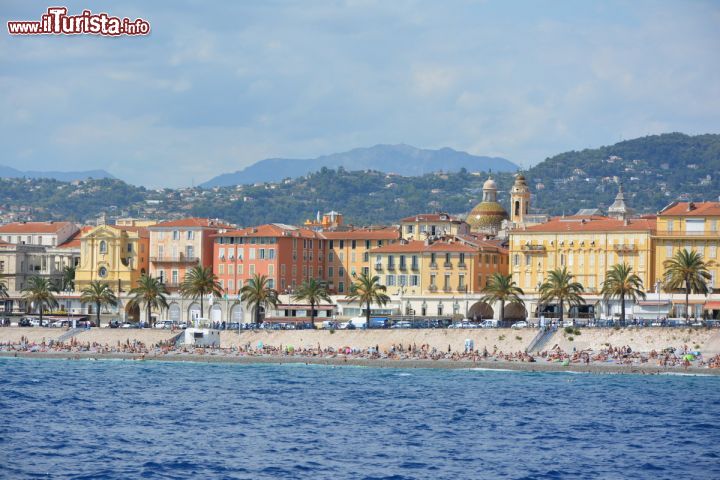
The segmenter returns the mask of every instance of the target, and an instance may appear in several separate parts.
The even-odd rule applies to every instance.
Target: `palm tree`
[[[605,301],[608,301],[613,298],[619,298],[621,303],[621,313],[620,321],[623,325],[625,321],[625,298],[628,298],[635,302],[639,299],[645,299],[646,295],[644,291],[643,282],[639,276],[632,272],[632,267],[624,262],[620,264],[613,265],[606,273],[606,278],[602,285],[601,292]]]
[[[370,328],[370,308],[372,303],[376,303],[383,307],[390,299],[386,293],[386,287],[380,284],[378,276],[371,276],[363,272],[351,286],[348,294],[346,298],[351,301],[358,301],[361,305],[366,304],[366,328]]]
[[[314,329],[315,327],[314,321],[315,319],[315,306],[324,301],[331,303],[331,299],[326,285],[314,279],[311,279],[300,285],[293,297],[293,301],[306,301],[310,304],[311,310],[311,323]]]
[[[47,279],[38,276],[34,276],[29,279],[26,287],[22,289],[22,297],[26,302],[35,303],[39,311],[39,316],[40,326],[42,326],[43,312],[45,306],[52,308],[56,308],[58,303],[52,291],[51,284]]]
[[[278,292],[269,286],[269,280],[266,276],[255,274],[239,291],[241,297],[241,301],[253,306],[256,326],[260,324],[260,307],[266,307],[270,306],[277,307],[278,301]]]
[[[115,294],[106,283],[102,283],[99,281],[92,281],[87,287],[82,290],[80,300],[83,304],[88,303],[96,304],[96,312],[97,326],[101,327],[100,314],[101,306],[118,306],[118,300]]]
[[[194,300],[200,299],[200,316],[203,317],[203,300],[206,295],[211,294],[216,298],[222,297],[222,288],[213,272],[211,267],[205,267],[198,265],[186,272],[184,279],[180,286],[180,294],[184,297],[188,297]]]
[[[7,288],[7,286],[4,281],[0,281],[0,298],[8,298],[9,296]]]
[[[524,305],[524,301],[519,297],[525,293],[521,290],[512,279],[512,275],[504,275],[501,273],[494,273],[489,279],[486,286],[482,291],[485,295],[479,301],[491,304],[500,301],[500,322],[504,321],[505,303]]]
[[[168,292],[164,284],[159,281],[159,280],[143,274],[138,281],[136,287],[130,290],[129,294],[133,296],[129,303],[131,305],[138,305],[142,304],[146,308],[147,314],[147,322],[152,325],[151,316],[151,309],[164,309],[168,308],[167,298]]]
[[[558,301],[560,308],[559,322],[563,322],[564,304],[567,304],[569,310],[572,306],[584,304],[585,300],[580,296],[584,291],[583,286],[578,282],[573,281],[573,276],[565,266],[561,269],[555,269],[548,272],[548,277],[539,287],[540,297],[539,302],[546,304],[554,300]]]
[[[715,264],[711,261],[704,261],[702,255],[693,250],[680,249],[673,257],[664,261],[663,266],[665,270],[664,275],[664,281],[666,288],[673,290],[685,288],[685,311],[686,321],[689,321],[689,293],[696,293],[704,294],[708,292],[708,282],[712,277],[707,269]]]

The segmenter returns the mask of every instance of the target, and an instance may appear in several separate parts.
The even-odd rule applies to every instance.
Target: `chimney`
[[[624,219],[623,224],[625,226],[629,226],[630,222],[628,218]]]
[[[696,209],[694,202],[689,202],[688,205],[687,210],[688,212]]]

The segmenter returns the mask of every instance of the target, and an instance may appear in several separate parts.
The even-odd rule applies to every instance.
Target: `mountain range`
[[[53,179],[65,182],[76,180],[84,180],[89,178],[94,179],[101,179],[106,178],[111,179],[115,179],[116,177],[104,170],[72,171],[22,171],[11,167],[0,165],[0,177],[5,178],[28,178],[37,179],[44,178]]]
[[[200,185],[205,188],[230,186],[263,182],[276,182],[286,178],[300,177],[319,170],[324,167],[331,168],[343,168],[347,170],[372,170],[408,176],[417,176],[441,170],[446,171],[457,171],[464,169],[474,171],[512,172],[518,170],[518,166],[506,159],[498,157],[478,156],[446,147],[437,150],[421,149],[404,144],[394,145],[381,144],[370,147],[353,149],[349,151],[322,156],[312,159],[271,158],[259,161],[239,171],[219,175]]]

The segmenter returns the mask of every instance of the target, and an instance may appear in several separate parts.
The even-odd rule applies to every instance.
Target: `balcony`
[[[637,246],[633,244],[613,244],[613,248],[615,251],[628,252],[633,252],[637,251]]]
[[[457,290],[458,292],[465,293],[469,290],[468,289],[467,285],[460,285]]]
[[[656,237],[675,237],[679,238],[690,237],[696,238],[701,237],[717,238],[720,233],[719,231],[690,232],[682,231],[658,231],[653,235]]]
[[[150,261],[154,263],[188,263],[190,264],[195,263],[199,263],[200,258],[196,257],[187,257],[183,255],[172,257],[173,256],[154,257],[150,257]]]
[[[430,285],[428,288],[429,291],[432,292],[436,292],[438,288],[437,285]]]
[[[393,264],[388,264],[387,269],[389,271],[395,271],[395,265]]]
[[[458,263],[458,268],[462,270],[468,269],[467,268],[467,264],[465,263],[460,263],[459,265]]]
[[[383,269],[382,264],[380,263],[376,263],[374,267],[376,271],[382,271]]]
[[[452,263],[450,262],[445,262],[443,265],[445,269],[452,269]]]
[[[435,269],[437,269],[438,268],[437,263],[433,262],[431,263],[430,264],[430,268]]]
[[[165,281],[167,282],[163,282],[166,288],[169,289],[177,289],[180,287],[180,283],[179,282],[175,282]]]
[[[447,293],[451,292],[452,291],[452,287],[451,289],[450,285],[446,285],[443,287],[443,291]]]
[[[410,268],[414,271],[418,271],[419,267],[419,265],[417,264],[412,264]]]
[[[527,244],[522,246],[522,250],[528,253],[543,253],[547,250],[546,249],[544,245],[535,245]]]

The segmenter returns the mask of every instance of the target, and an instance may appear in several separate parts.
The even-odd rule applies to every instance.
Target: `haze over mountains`
[[[116,177],[104,170],[72,171],[22,171],[8,166],[0,165],[0,177],[5,178],[34,178],[32,179],[47,178],[67,182],[75,180],[82,180],[90,178],[95,179],[100,179],[104,178],[115,179]]]
[[[200,185],[202,187],[217,187],[264,182],[276,182],[288,177],[295,178],[317,171],[324,167],[333,168],[342,167],[347,170],[373,170],[409,176],[417,176],[436,171],[458,171],[463,168],[472,171],[512,172],[518,170],[518,166],[506,159],[498,157],[478,156],[446,147],[437,150],[421,149],[408,145],[381,145],[364,148],[358,148],[345,152],[322,156],[312,159],[298,159],[274,158],[262,160],[234,173],[221,174]]]

